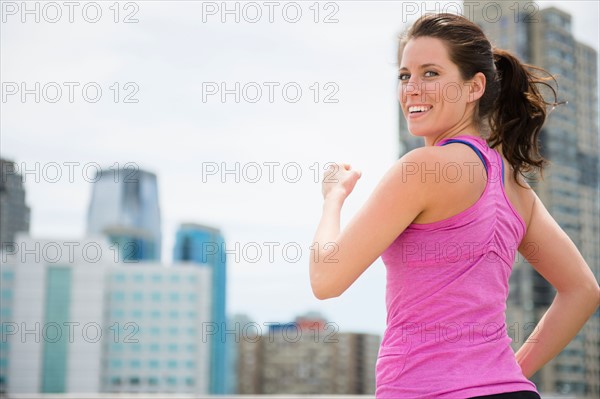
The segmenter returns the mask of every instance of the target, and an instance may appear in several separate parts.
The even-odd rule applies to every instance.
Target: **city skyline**
[[[64,176],[57,183],[26,178],[27,202],[32,211],[31,235],[42,238],[81,238],[85,229],[85,214],[92,186],[82,175],[83,167],[98,163],[103,168],[131,163],[157,174],[163,218],[163,261],[171,256],[177,226],[185,221],[218,226],[229,245],[260,243],[263,263],[230,260],[228,314],[245,313],[258,322],[288,320],[309,310],[319,310],[344,330],[382,333],[385,323],[383,264],[378,260],[343,297],[323,302],[312,299],[308,277],[309,246],[320,211],[320,187],[315,174],[326,162],[344,160],[363,170],[363,177],[341,213],[344,225],[363,202],[388,167],[397,157],[397,101],[395,97],[395,35],[400,29],[399,6],[378,3],[378,10],[340,1],[336,24],[314,24],[312,11],[305,7],[306,18],[297,25],[278,20],[274,25],[212,22],[193,29],[197,21],[180,10],[164,10],[160,4],[139,3],[138,25],[76,25],[81,37],[65,40],[71,32],[67,25],[16,25],[10,20],[2,25],[2,60],[12,59],[12,66],[2,63],[3,81],[98,82],[111,102],[38,103],[3,102],[2,139],[3,156],[30,169],[39,161],[40,170],[56,161]],[[274,103],[202,101],[202,83],[253,82],[298,82],[307,101],[288,102],[278,94]],[[250,181],[258,163],[264,176],[258,183],[234,180],[232,175],[218,176],[223,161],[227,168],[246,165]],[[118,82],[121,98],[136,91],[124,86],[133,80],[138,85],[137,104],[112,103],[113,82]],[[304,256],[294,263],[279,250],[287,243],[298,243]],[[597,24],[587,28],[588,36],[575,32],[577,40],[597,39]],[[268,262],[266,242],[280,243],[273,262]],[[19,62],[12,54],[18,47],[36,50]],[[33,41],[45,34],[53,50],[38,49]],[[76,162],[74,183],[67,181],[65,162]],[[183,38],[196,34],[199,52],[192,51]],[[268,181],[266,162],[275,162],[274,184]],[[583,15],[595,14],[590,10],[573,15],[576,30]],[[295,163],[299,166],[303,177],[294,184]],[[137,49],[130,55],[123,50],[122,41]],[[370,309],[357,317],[352,310],[359,306]],[[40,60],[48,61],[48,69],[41,72],[37,66]],[[86,56],[69,55],[69,50],[81,49]],[[578,3],[579,8],[597,7],[596,3]],[[157,33],[167,24],[168,39]],[[320,19],[336,10],[321,9]],[[323,103],[328,94],[339,103]],[[267,49],[277,49],[282,53],[265,55]],[[42,124],[27,119],[32,112]],[[220,40],[203,40],[208,34]],[[315,105],[313,94],[321,94]],[[281,173],[284,165],[289,165],[285,175]],[[260,84],[266,96],[268,86]],[[319,89],[309,89],[317,81]],[[321,43],[321,35],[330,35]]]

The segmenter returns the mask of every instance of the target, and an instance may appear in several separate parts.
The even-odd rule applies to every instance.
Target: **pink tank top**
[[[376,369],[376,398],[464,398],[518,391],[537,391],[535,384],[525,378],[516,360],[507,331],[505,317],[508,283],[517,249],[525,233],[525,223],[509,202],[503,187],[503,160],[497,151],[489,147],[483,138],[461,135],[441,140],[436,145],[460,141],[474,149],[485,161],[488,177],[483,194],[475,204],[450,218],[427,224],[412,224],[380,255],[386,267],[386,293],[387,325],[379,351]],[[448,170],[447,178],[454,178],[457,174]]]

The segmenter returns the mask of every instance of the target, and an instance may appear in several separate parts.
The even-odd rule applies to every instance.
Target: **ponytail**
[[[543,179],[543,169],[548,163],[539,152],[539,136],[547,116],[546,105],[556,106],[557,93],[555,89],[545,81],[552,79],[556,82],[553,76],[541,78],[531,71],[536,71],[548,74],[545,70],[527,64],[523,64],[513,55],[507,51],[499,49],[493,49],[493,54],[499,86],[499,90],[489,116],[489,122],[491,133],[488,142],[491,147],[495,147],[500,144],[504,156],[513,169],[513,175],[517,184],[521,185],[518,178],[518,174],[525,176],[524,172],[529,172],[539,170]],[[551,103],[546,102],[537,85],[542,84],[552,92],[555,101]]]

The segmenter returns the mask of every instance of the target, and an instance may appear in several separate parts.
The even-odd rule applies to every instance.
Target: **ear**
[[[473,102],[479,100],[483,95],[485,91],[486,83],[486,79],[484,74],[478,71],[468,83],[468,88],[469,92],[468,103]]]

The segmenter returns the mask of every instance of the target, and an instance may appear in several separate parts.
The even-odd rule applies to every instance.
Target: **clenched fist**
[[[331,195],[339,195],[343,201],[353,190],[357,181],[361,176],[361,172],[358,170],[353,170],[350,164],[342,163],[331,163],[328,169],[323,173],[322,188],[322,193],[324,199]]]

